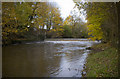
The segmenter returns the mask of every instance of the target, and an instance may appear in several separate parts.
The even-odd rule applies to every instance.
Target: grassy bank
[[[99,45],[94,45],[92,48],[92,50],[90,54],[88,55],[86,65],[85,64],[86,68],[84,70],[86,71],[86,75],[83,76],[88,77],[118,77],[118,54],[115,48],[112,47],[107,44],[97,44]]]

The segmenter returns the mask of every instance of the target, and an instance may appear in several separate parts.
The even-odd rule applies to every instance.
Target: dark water
[[[85,49],[85,48],[97,43],[97,42],[82,40],[84,41],[81,41],[77,39],[78,41],[71,40],[67,41],[66,40],[62,41],[56,41],[48,40],[44,42],[33,42],[24,44],[14,45],[8,46],[3,48],[2,52],[3,54],[3,77],[81,77],[81,71],[83,70],[83,66],[84,66],[87,55],[89,52],[89,51]]]

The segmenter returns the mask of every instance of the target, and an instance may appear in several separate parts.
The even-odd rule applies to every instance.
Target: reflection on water
[[[33,42],[24,44],[7,46],[8,47],[3,47],[3,77],[81,77],[81,72],[83,69],[83,65],[84,67],[85,60],[89,51],[85,49],[85,48],[97,43],[98,42],[88,41],[73,41],[75,40],[69,41],[56,41],[48,40],[44,42]]]

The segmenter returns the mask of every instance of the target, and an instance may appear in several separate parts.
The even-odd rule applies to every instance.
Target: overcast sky
[[[73,9],[75,5],[76,4],[72,1],[74,0],[49,0],[55,2],[56,2],[58,7],[60,8],[61,16],[63,19],[64,19],[70,15],[70,13]],[[84,15],[80,14],[78,9],[76,7],[74,10],[79,13],[77,14],[80,15],[81,19],[85,22],[86,22],[85,17]]]
[[[65,1],[61,0],[54,0],[58,5],[60,8],[61,12],[61,16],[64,18],[66,18],[70,13],[73,8],[74,8],[75,4],[72,0],[63,0]]]

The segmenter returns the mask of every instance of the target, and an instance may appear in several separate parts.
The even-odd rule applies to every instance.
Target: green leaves
[[[31,22],[27,21],[29,20],[29,17],[32,13],[32,9],[31,5],[28,4],[30,3],[23,3],[21,4],[17,3],[17,5],[15,7],[15,11],[17,20],[20,26],[21,25],[26,25]]]

